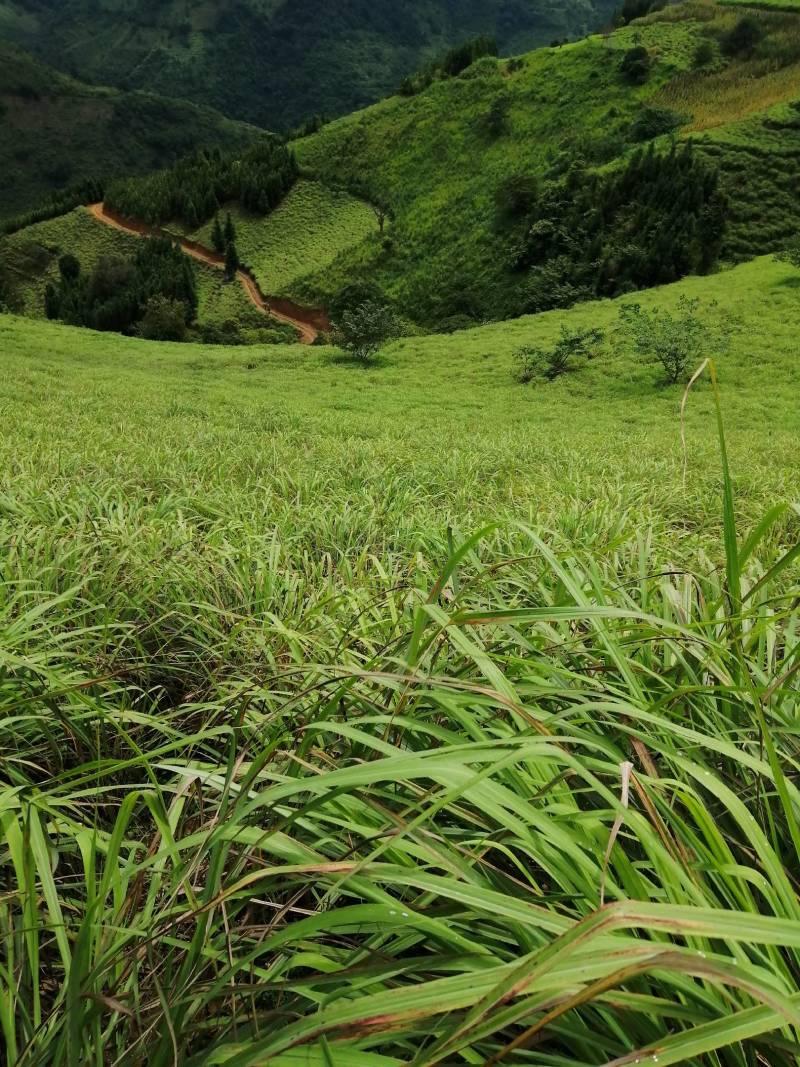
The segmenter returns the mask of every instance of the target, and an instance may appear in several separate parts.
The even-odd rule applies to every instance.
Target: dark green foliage
[[[697,69],[709,66],[714,60],[716,56],[716,51],[714,46],[710,39],[706,38],[698,43],[693,56],[693,66]]]
[[[364,304],[387,305],[388,303],[386,296],[378,286],[368,281],[355,281],[342,289],[328,305],[328,311],[333,322],[340,322],[345,314],[354,310],[359,306]]]
[[[235,243],[232,241],[226,245],[225,256],[225,276],[228,281],[233,280],[240,266],[240,261],[237,249]]]
[[[620,71],[625,80],[632,85],[642,85],[647,81],[652,65],[652,60],[647,49],[642,46],[635,46],[624,53],[620,66]]]
[[[683,116],[668,108],[653,106],[644,106],[637,116],[631,128],[631,140],[638,143],[652,140],[659,136],[671,133],[681,126],[685,120]]]
[[[621,170],[597,174],[574,164],[566,176],[549,182],[543,189],[521,245],[513,251],[514,268],[528,271],[527,311],[539,311],[572,303],[590,296],[608,296],[674,281],[687,274],[708,271],[718,256],[725,230],[726,201],[719,191],[717,171],[699,158],[688,144],[664,154],[655,153],[652,144],[647,151],[639,150]]]
[[[776,260],[790,264],[796,268],[800,268],[800,237],[795,237],[792,241],[788,242],[785,248],[775,255]]]
[[[70,72],[94,83],[142,89],[211,106],[265,128],[287,130],[315,115],[336,116],[354,111],[392,92],[407,73],[419,69],[428,59],[454,48],[447,61],[451,70],[472,59],[458,42],[481,36],[496,38],[503,54],[519,53],[544,44],[556,37],[574,39],[600,28],[612,13],[616,0],[402,0],[290,0],[209,0],[205,4],[171,0],[3,0],[3,29],[55,65],[68,64]]]
[[[181,301],[158,294],[149,298],[145,307],[143,315],[136,329],[137,335],[148,340],[179,342],[186,339],[187,329],[185,314],[185,304]]]
[[[154,225],[178,218],[194,229],[215,215],[221,203],[237,199],[247,210],[266,215],[279,204],[297,178],[298,170],[294,156],[277,137],[264,137],[241,154],[223,154],[218,151],[201,151],[185,158],[172,167],[144,178],[113,183],[107,192],[106,201],[111,208],[127,216],[140,219]]]
[[[224,232],[220,223],[218,214],[215,218],[211,236],[213,249],[219,254],[224,254],[226,244]]]
[[[626,25],[636,19],[641,18],[652,12],[660,10],[666,6],[667,0],[624,0],[624,2],[617,11],[614,17],[614,21],[616,25]]]
[[[517,173],[504,178],[496,188],[494,196],[496,214],[498,221],[502,224],[521,218],[529,216],[533,210],[537,200],[539,185],[538,179],[533,174]]]
[[[230,213],[227,213],[223,232],[224,244],[225,247],[236,242],[237,238],[237,233],[236,228]]]
[[[197,311],[197,298],[194,268],[191,261],[180,248],[165,238],[153,238],[141,243],[133,261],[122,260],[117,257],[104,256],[99,259],[90,277],[83,275],[76,257],[64,255],[59,262],[61,281],[56,285],[49,285],[45,294],[45,308],[48,318],[59,319],[72,325],[83,326],[105,331],[133,332],[150,307],[155,321],[155,308],[162,314],[167,305],[150,303],[156,297],[181,306],[184,326],[193,321]]]
[[[764,31],[757,18],[752,15],[744,15],[725,36],[722,41],[722,51],[729,56],[746,56],[753,53],[764,37]]]
[[[577,369],[595,356],[604,339],[604,332],[598,328],[572,329],[562,325],[560,338],[553,347],[549,347],[528,345],[518,349],[514,356],[516,380],[524,384],[541,377],[551,381]]]
[[[58,264],[59,271],[62,281],[69,283],[75,282],[79,278],[81,271],[81,266],[79,261],[73,254],[67,253],[60,257]]]
[[[104,194],[103,184],[99,181],[90,179],[70,189],[52,196],[38,207],[31,210],[22,215],[6,219],[0,226],[0,233],[9,235],[42,221],[64,215],[79,206],[102,201]]]

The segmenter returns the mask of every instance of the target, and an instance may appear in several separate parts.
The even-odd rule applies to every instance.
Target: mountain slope
[[[85,85],[51,69],[12,45],[0,42],[0,173],[0,217],[22,213],[36,206],[54,191],[90,178],[105,180],[116,176],[141,173],[177,158],[198,146],[218,146],[233,149],[248,143],[259,131],[242,123],[234,122],[210,109],[141,92],[134,93]]]
[[[369,199],[391,205],[395,217],[385,239],[373,238],[330,272],[307,281],[306,299],[324,299],[354,273],[378,282],[409,315],[432,326],[453,315],[479,321],[535,310],[527,303],[528,272],[510,269],[529,216],[523,208],[519,219],[498,219],[498,197],[510,199],[509,184],[521,178],[529,182],[534,204],[546,175],[565,174],[573,167],[603,173],[652,140],[660,152],[669,152],[670,135],[655,136],[666,122],[678,137],[694,141],[696,157],[720,169],[720,179],[728,204],[728,228],[722,249],[723,262],[778,249],[800,226],[800,203],[793,191],[800,148],[800,120],[792,102],[800,93],[800,13],[757,12],[764,38],[754,54],[725,56],[721,48],[742,10],[712,3],[686,3],[649,17],[607,37],[593,37],[562,49],[544,49],[511,62],[481,60],[460,77],[439,81],[413,99],[395,97],[333,123],[295,145],[299,160],[309,173],[332,184],[341,183]],[[650,67],[642,84],[632,84],[621,71],[626,51],[644,48]],[[695,56],[703,43],[711,45],[709,64],[698,67]]]
[[[380,98],[426,59],[472,34],[492,33],[506,52],[526,50],[557,37],[580,35],[602,25],[615,6],[615,0],[407,0],[401,6],[393,0],[218,0],[193,5],[184,0],[132,4],[99,0],[7,0],[0,7],[0,35],[12,38],[55,65],[88,80],[183,97],[221,109],[224,113],[275,129],[287,129],[313,113],[342,114]]]

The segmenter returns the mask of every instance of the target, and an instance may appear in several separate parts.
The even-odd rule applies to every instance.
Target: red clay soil
[[[298,331],[300,344],[312,345],[321,331],[330,331],[331,324],[325,310],[304,307],[287,298],[265,296],[251,272],[245,268],[237,270],[237,278],[253,305],[266,315],[292,326]],[[127,233],[142,237],[165,236],[175,240],[174,236],[165,231],[122,216],[106,208],[102,202],[88,205],[89,212],[100,222]],[[179,243],[184,252],[195,259],[218,269],[225,269],[224,257],[200,244],[184,238],[178,238]]]

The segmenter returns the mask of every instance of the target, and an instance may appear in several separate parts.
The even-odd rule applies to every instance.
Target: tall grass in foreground
[[[207,567],[183,574],[164,559],[163,584],[153,590],[120,565],[113,613],[99,596],[104,576],[91,571],[99,536],[121,546],[125,515],[110,516],[102,534],[89,522],[68,538],[23,538],[8,549],[0,623],[2,893],[0,897],[0,1024],[10,1064],[288,1065],[697,1063],[741,1067],[800,1064],[800,808],[797,717],[800,629],[794,549],[779,557],[764,548],[782,509],[774,509],[746,538],[738,538],[723,436],[725,569],[700,572],[655,566],[646,529],[625,568],[613,552],[570,555],[534,529],[487,530],[451,547],[439,576],[424,588],[411,577],[387,582],[380,597],[332,591],[321,562],[315,589],[282,570],[277,554],[254,563],[223,554]],[[229,591],[238,584],[252,602],[282,603],[263,638],[237,611]],[[75,584],[53,591],[53,564]]]

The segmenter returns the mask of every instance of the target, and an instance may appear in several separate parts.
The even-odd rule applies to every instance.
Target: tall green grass
[[[797,1064],[800,1033],[800,852],[797,715],[800,646],[796,548],[780,544],[788,509],[774,507],[751,529],[740,529],[718,398],[714,390],[720,445],[721,565],[686,558],[669,565],[649,528],[615,530],[612,511],[584,515],[593,545],[518,521],[428,540],[414,559],[375,555],[334,507],[316,519],[317,544],[291,548],[253,525],[245,539],[229,514],[221,524],[211,495],[179,498],[165,487],[137,517],[134,482],[74,494],[5,492],[0,635],[0,853],[5,891],[0,897],[0,1021],[9,1063],[66,1065],[449,1064]],[[281,474],[288,499],[294,475]]]

